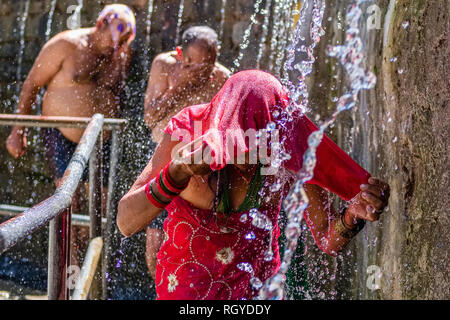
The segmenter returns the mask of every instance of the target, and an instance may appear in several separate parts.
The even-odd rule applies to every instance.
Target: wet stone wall
[[[448,282],[450,246],[448,231],[450,226],[449,195],[448,191],[450,167],[448,138],[450,134],[449,54],[450,4],[447,0],[429,1],[383,0],[367,2],[361,6],[364,13],[360,23],[362,41],[366,49],[366,68],[374,72],[377,77],[376,88],[361,93],[357,107],[340,115],[336,124],[329,132],[339,144],[370,172],[388,182],[392,188],[389,207],[378,222],[368,225],[338,258],[332,259],[319,252],[307,255],[307,267],[315,272],[308,272],[316,290],[321,296],[358,299],[448,299],[450,295],[450,286]],[[353,1],[327,2],[325,30],[311,82],[311,114],[327,118],[335,108],[334,97],[342,95],[348,83],[338,62],[326,56],[325,47],[329,44],[342,44],[345,31],[345,11]]]

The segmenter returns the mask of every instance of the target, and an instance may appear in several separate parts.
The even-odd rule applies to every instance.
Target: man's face
[[[101,39],[101,48],[107,51],[118,48],[122,45],[127,41],[131,34],[127,29],[126,22],[120,19],[112,19],[110,23],[106,18],[103,22],[103,25],[100,31],[102,36]]]
[[[187,49],[183,50],[181,61],[182,65],[187,68],[197,65],[204,64],[202,65],[213,67],[215,63],[216,56],[214,52],[211,52],[202,46],[197,44],[193,43]]]

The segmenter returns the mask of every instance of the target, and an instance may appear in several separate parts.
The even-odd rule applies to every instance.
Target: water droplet
[[[269,249],[269,250],[265,252],[264,257],[264,261],[268,262],[273,260],[273,254],[272,250]]]
[[[408,28],[410,24],[409,21],[405,21],[402,23],[402,27],[403,29],[407,29]]]
[[[250,280],[250,284],[252,285],[253,289],[258,290],[262,287],[263,284],[262,283],[260,279],[256,277],[252,277]]]
[[[245,239],[250,240],[254,240],[256,237],[253,231],[251,231],[245,235]]]
[[[252,266],[251,264],[246,262],[242,262],[242,263],[237,264],[237,268],[242,271],[246,272],[250,274],[253,274],[254,271]]]

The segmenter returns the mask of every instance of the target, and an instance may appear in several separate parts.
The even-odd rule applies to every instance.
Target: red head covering
[[[247,130],[256,130],[266,129],[269,123],[273,122],[277,130],[284,150],[291,158],[282,162],[282,167],[297,172],[302,168],[303,155],[307,148],[307,139],[312,132],[318,129],[309,118],[299,112],[294,113],[292,121],[283,121],[282,111],[287,107],[289,103],[286,91],[280,82],[273,76],[268,73],[258,70],[249,70],[239,72],[230,77],[210,103],[185,108],[173,117],[165,128],[165,132],[180,140],[194,139],[201,135],[205,135],[204,140],[212,150],[212,158],[211,168],[215,170],[223,168],[226,164],[233,160],[233,151],[227,148],[227,131],[231,130],[235,138],[233,146],[238,155],[249,151],[249,144],[244,137]],[[316,184],[336,194],[345,200],[353,198],[360,190],[360,184],[366,183],[370,175],[328,137],[325,134],[317,150],[317,161],[313,178],[308,183]]]

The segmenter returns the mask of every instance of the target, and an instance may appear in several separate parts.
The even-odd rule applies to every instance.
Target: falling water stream
[[[57,0],[52,0],[48,17],[45,35],[45,40],[46,42],[50,39],[52,26],[54,14],[56,8]]]
[[[145,72],[149,72],[150,62],[150,57],[151,35],[151,27],[153,11],[154,0],[148,0],[146,23],[145,38],[144,47],[143,68],[144,74],[147,74],[147,76],[143,78],[142,85],[142,90],[145,90],[145,88],[147,84],[148,74]]]
[[[220,12],[221,18],[219,28],[218,41],[218,45],[219,51],[220,53],[221,44],[223,40],[224,27],[225,21],[225,15],[227,2],[226,0],[222,0],[221,3],[221,7]]]
[[[186,0],[180,0],[180,2],[178,14],[176,32],[175,45],[179,45],[179,41],[180,37],[181,27],[183,19],[184,5],[184,1]]]
[[[233,73],[239,69],[241,62],[242,59],[244,55],[244,51],[248,46],[250,42],[249,39],[253,25],[257,23],[258,23],[256,16],[261,13],[260,12],[260,6],[262,2],[262,0],[256,0],[255,4],[254,5],[254,12],[251,16],[250,19],[250,23],[246,29],[243,35],[243,38],[240,45],[238,57],[233,62],[234,66],[231,68],[231,72]]]
[[[22,71],[23,59],[25,48],[25,32],[26,24],[28,16],[30,4],[30,0],[27,0],[24,4],[23,12],[20,16],[19,25],[19,33],[20,49],[19,49],[17,66],[16,75],[16,82],[17,80],[16,86],[15,97],[16,105],[18,104],[19,100],[20,91],[22,86]]]
[[[339,59],[349,77],[350,83],[350,91],[342,96],[338,101],[336,110],[331,117],[320,124],[319,129],[311,134],[308,139],[308,148],[303,157],[303,166],[298,175],[299,179],[294,186],[284,201],[284,206],[288,216],[288,221],[285,232],[287,243],[279,272],[273,277],[267,280],[260,292],[258,299],[273,299],[277,300],[285,298],[283,287],[286,279],[286,275],[301,232],[301,222],[304,212],[308,206],[309,201],[303,186],[308,181],[312,179],[316,161],[316,150],[322,139],[325,131],[336,119],[341,112],[353,108],[356,103],[359,91],[373,88],[376,82],[375,74],[364,70],[363,63],[364,54],[362,42],[359,36],[359,20],[362,14],[362,9],[358,6],[366,0],[359,0],[348,9],[346,18],[347,26],[345,44],[338,46],[329,46],[328,55]],[[321,30],[319,23],[323,17],[324,1],[314,0],[315,12],[313,9],[313,22],[311,26],[311,38],[314,44],[320,40]],[[310,55],[313,58],[311,50]]]
[[[258,53],[256,60],[256,68],[258,69],[260,68],[260,64],[264,51],[266,47],[266,41],[269,29],[269,23],[270,13],[269,15],[270,8],[272,4],[272,0],[266,0],[266,4],[264,10],[263,9],[262,13],[264,16],[264,20],[262,26],[262,32]]]

